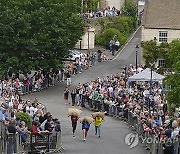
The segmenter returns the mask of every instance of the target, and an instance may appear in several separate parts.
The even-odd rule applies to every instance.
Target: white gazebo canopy
[[[151,81],[151,69],[147,68],[146,69],[139,73],[132,76],[128,78],[128,81]],[[158,81],[158,82],[162,81],[165,77],[164,76],[157,73],[153,71],[152,72],[152,81]]]

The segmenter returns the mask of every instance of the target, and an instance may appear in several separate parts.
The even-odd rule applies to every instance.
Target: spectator
[[[66,86],[66,89],[64,91],[64,97],[65,105],[69,104],[68,103],[69,94],[69,90]]]
[[[17,130],[16,128],[16,124],[15,120],[11,120],[13,121],[10,121],[9,125],[7,129],[8,129],[8,133],[9,133],[7,141],[8,142],[7,145],[7,154],[13,154],[14,152],[15,139],[15,135]]]

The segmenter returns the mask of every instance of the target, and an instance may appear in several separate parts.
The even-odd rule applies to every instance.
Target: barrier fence
[[[174,138],[176,139],[167,138],[166,140],[162,139],[156,134],[151,134],[147,131],[144,130],[142,121],[141,120],[141,119],[128,109],[123,111],[123,109],[117,109],[120,107],[113,106],[113,111],[110,111],[111,114],[109,115],[112,115],[116,117],[120,117],[122,120],[127,121],[128,124],[132,131],[133,131],[137,134],[138,134],[140,142],[141,142],[145,149],[149,150],[149,154],[180,154],[180,138],[178,137]],[[119,114],[121,113],[117,111],[120,111],[124,113]]]
[[[161,139],[159,135],[158,137],[158,134],[151,134],[147,131],[144,130],[143,123],[141,119],[133,112],[130,109],[121,107],[122,106],[117,106],[114,104],[109,104],[105,103],[102,101],[98,103],[92,99],[93,100],[88,101],[86,105],[89,109],[96,111],[103,111],[110,116],[116,117],[122,119],[120,120],[126,121],[129,126],[129,128],[137,134],[140,142],[141,142],[143,147],[148,150],[149,150],[148,153],[151,154],[180,154],[180,136],[179,138],[177,137],[174,139],[170,139],[170,138],[166,140]],[[99,104],[99,107],[97,107],[97,104]],[[91,102],[90,104],[88,103]]]
[[[15,134],[11,133],[8,133],[7,128],[1,121],[0,123],[0,153],[3,154],[12,154],[17,153],[15,154],[30,153],[34,154],[45,153],[59,153],[63,152],[64,148],[62,146],[62,141],[61,132],[58,132],[54,134],[50,133],[43,133],[35,134],[33,133],[27,134],[27,140],[24,144],[21,139],[21,134],[17,132]]]

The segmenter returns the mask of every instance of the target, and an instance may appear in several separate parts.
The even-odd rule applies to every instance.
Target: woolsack
[[[72,116],[73,114],[79,117],[81,113],[81,110],[74,108],[68,108],[68,112],[67,110],[68,114],[68,116]]]
[[[105,113],[103,112],[94,112],[93,114],[92,112],[92,116],[94,119],[98,116],[96,115],[100,115],[100,117],[104,119]]]
[[[94,119],[90,117],[85,116],[85,117],[80,118],[80,122],[84,122],[82,121],[87,120],[88,123],[90,123],[94,122]]]

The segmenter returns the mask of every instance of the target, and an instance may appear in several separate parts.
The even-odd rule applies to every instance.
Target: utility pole
[[[83,14],[83,8],[84,4],[83,6],[84,0],[82,0],[81,3],[81,14]]]
[[[90,45],[90,41],[89,43],[90,39],[89,32],[90,28],[88,26],[88,52],[89,54]]]

